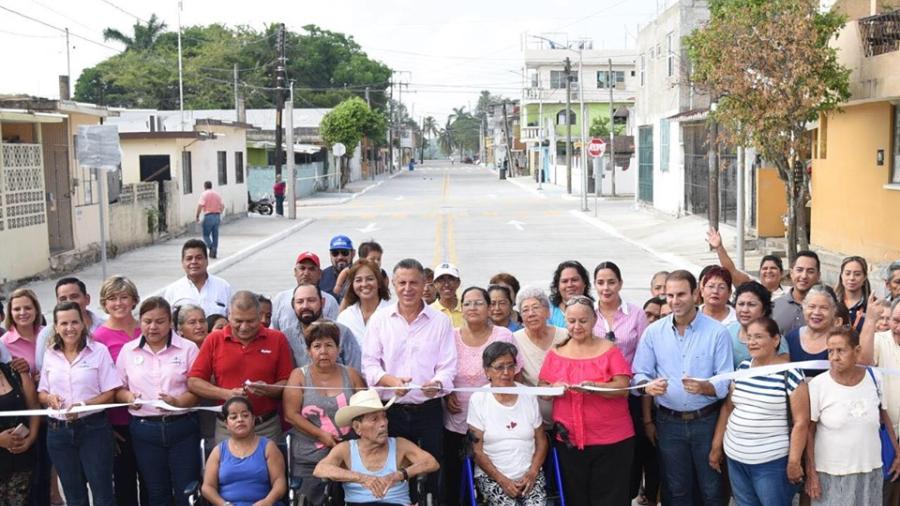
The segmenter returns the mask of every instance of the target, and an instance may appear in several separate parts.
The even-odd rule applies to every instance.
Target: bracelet
[[[399,470],[402,475],[403,479],[403,481],[407,481],[409,480],[409,476],[407,471],[406,468],[402,468]]]

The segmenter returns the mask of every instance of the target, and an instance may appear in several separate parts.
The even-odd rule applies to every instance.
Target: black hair
[[[512,357],[515,362],[518,352],[517,347],[512,343],[504,341],[495,341],[487,346],[483,352],[482,356],[483,368],[488,368],[499,358],[508,355]]]
[[[784,272],[783,262],[781,258],[775,255],[769,254],[763,256],[760,262],[760,269],[767,262],[773,262],[777,267],[780,271]]]
[[[203,183],[204,189],[212,189],[212,182],[207,180]]]
[[[666,279],[666,283],[671,280],[672,281],[688,281],[691,292],[694,292],[697,288],[697,280],[692,273],[686,270],[681,269],[673,271],[667,275]]]
[[[381,245],[373,240],[369,240],[360,244],[358,250],[358,254],[361,259],[367,257],[370,252],[375,251],[383,254],[383,249]]]
[[[220,419],[223,420],[227,419],[229,410],[232,405],[240,403],[245,405],[248,409],[252,411],[252,405],[250,401],[247,397],[241,396],[235,396],[230,398],[222,405],[222,409],[219,415]]]
[[[85,283],[79,279],[75,277],[65,277],[57,280],[55,287],[56,292],[60,287],[71,284],[76,284],[83,295],[87,295],[87,291]]]
[[[798,260],[803,257],[806,257],[814,259],[816,263],[816,270],[820,272],[820,260],[818,255],[814,251],[808,250],[802,250],[798,252],[794,261],[794,266]]]
[[[661,306],[665,304],[667,302],[665,298],[661,297],[652,297],[646,301],[645,302],[642,309],[646,309],[649,305],[654,304],[660,305]]]
[[[199,249],[203,252],[204,258],[208,258],[208,250],[206,244],[201,240],[194,238],[186,241],[182,247],[181,254],[181,258],[183,259],[187,250],[192,249]]]
[[[597,265],[593,272],[594,278],[595,280],[599,271],[607,269],[613,271],[617,279],[620,283],[622,281],[622,277],[620,268],[613,262],[609,261],[604,261]]]
[[[214,313],[206,317],[208,332],[212,332],[214,326],[216,322],[220,319],[226,318],[226,316],[219,314]]]
[[[550,287],[549,299],[552,305],[559,306],[562,302],[562,297],[559,291],[559,284],[562,272],[568,268],[575,269],[585,285],[583,295],[588,296],[591,284],[587,271],[583,265],[576,260],[568,260],[560,263],[555,270]]]
[[[740,285],[735,292],[734,298],[735,303],[740,296],[745,293],[753,293],[760,301],[763,308],[763,317],[770,317],[772,313],[772,305],[771,292],[761,284],[755,281],[749,281]]]
[[[507,298],[510,302],[511,305],[515,303],[512,298],[511,290],[506,286],[497,284],[488,285],[487,292],[489,294],[494,291],[501,291]]]
[[[463,291],[459,300],[463,300],[465,298],[466,294],[472,291],[478,291],[482,296],[486,304],[489,305],[490,303],[490,299],[489,292],[482,287],[474,286],[470,286]]]

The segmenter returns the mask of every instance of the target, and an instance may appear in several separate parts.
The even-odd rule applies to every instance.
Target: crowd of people
[[[428,269],[415,259],[402,259],[388,271],[382,268],[383,248],[373,240],[354,247],[350,237],[338,235],[329,242],[330,267],[311,251],[300,252],[293,266],[293,287],[271,297],[233,287],[207,270],[211,252],[204,242],[191,238],[181,248],[183,276],[160,295],[141,299],[137,285],[123,275],[110,276],[99,288],[99,312],[92,310],[88,288],[77,277],[60,278],[46,318],[35,292],[18,288],[7,299],[0,343],[0,415],[0,432],[0,504],[77,506],[188,504],[184,489],[197,480],[204,499],[214,505],[281,505],[293,481],[307,504],[409,504],[424,492],[443,505],[467,504],[475,493],[484,504],[537,506],[562,493],[569,505],[695,505],[790,505],[798,494],[802,505],[900,504],[895,480],[900,476],[900,378],[879,370],[900,369],[900,261],[888,267],[884,298],[876,297],[865,258],[847,257],[834,288],[821,284],[819,258],[813,251],[800,251],[786,274],[780,257],[764,256],[756,278],[737,269],[714,230],[706,238],[720,259],[697,274],[682,270],[655,273],[642,305],[623,299],[624,273],[613,261],[601,262],[590,271],[576,259],[559,263],[548,287],[521,287],[514,275],[499,272],[484,283],[463,287],[460,268],[446,262]]]

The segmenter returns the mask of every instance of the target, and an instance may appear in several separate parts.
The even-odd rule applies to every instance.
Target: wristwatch
[[[404,468],[399,469],[399,470],[402,475],[403,479],[403,481],[407,481],[409,480],[409,476],[407,470]]]

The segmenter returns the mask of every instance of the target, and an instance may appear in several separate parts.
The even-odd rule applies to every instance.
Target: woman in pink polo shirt
[[[6,314],[4,324],[8,331],[0,339],[15,359],[24,359],[32,373],[36,373],[35,368],[35,354],[36,338],[43,328],[41,324],[41,310],[37,297],[34,292],[28,289],[17,289],[10,295],[6,307]],[[20,370],[24,371],[24,364]]]
[[[182,492],[188,484],[200,478],[200,463],[197,457],[200,435],[196,413],[167,410],[144,404],[136,404],[137,400],[147,401],[160,400],[176,408],[188,408],[197,404],[198,399],[187,390],[187,374],[198,353],[197,345],[173,332],[171,307],[163,297],[150,297],[141,304],[139,312],[140,322],[140,337],[125,344],[115,363],[125,386],[116,393],[117,402],[133,403],[130,431],[139,469],[148,494],[149,504],[172,504],[174,498],[177,504],[188,504]]]
[[[54,307],[54,331],[50,337],[43,361],[38,390],[41,404],[52,409],[65,410],[78,405],[98,405],[112,402],[116,389],[121,386],[121,381],[107,349],[104,345],[89,338],[80,306],[73,302],[63,302]],[[75,414],[63,412],[48,416],[47,444],[51,460],[57,470],[69,506],[88,506],[89,500],[84,478],[88,478],[93,506],[112,506],[116,504],[113,492],[113,433],[106,413],[102,411],[88,411]]]
[[[595,336],[593,330],[597,319],[592,299],[586,296],[574,296],[566,302],[565,316],[568,334],[568,339],[548,352],[539,376],[541,383],[567,387],[564,394],[553,401],[553,420],[567,429],[572,448],[557,441],[557,449],[564,476],[565,496],[569,505],[576,506],[599,504],[614,506],[630,506],[629,484],[634,448],[634,431],[626,397],[629,391],[597,392],[585,390],[585,386],[623,388],[629,385],[632,374],[631,368],[619,348],[607,338]]]
[[[133,314],[139,300],[139,295],[135,284],[126,277],[119,275],[112,275],[104,281],[100,289],[100,305],[108,315],[108,319],[92,333],[93,339],[107,347],[113,362],[116,361],[123,346],[140,335],[140,328]],[[130,417],[127,408],[116,408],[107,411],[116,439],[116,449],[114,464],[115,495],[117,504],[138,504],[138,476],[136,459],[129,428]]]

